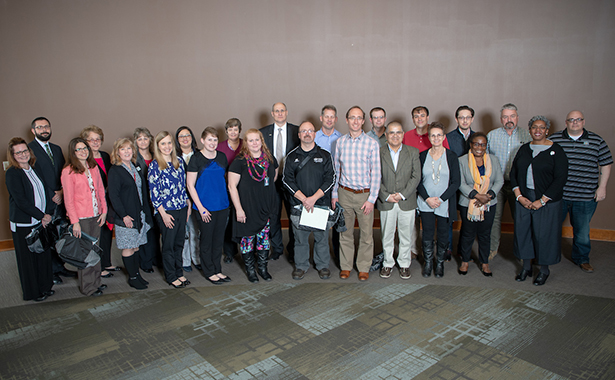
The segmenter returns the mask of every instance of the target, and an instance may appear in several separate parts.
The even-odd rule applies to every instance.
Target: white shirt
[[[282,130],[282,142],[283,152],[281,152],[281,156],[285,156],[286,154],[286,150],[287,146],[286,145],[287,141],[286,135],[287,137],[287,123],[286,123],[282,126],[281,127],[274,123],[273,125],[274,129],[273,134],[273,152],[274,157],[278,157],[277,151],[276,150],[278,141],[277,141],[280,127]]]

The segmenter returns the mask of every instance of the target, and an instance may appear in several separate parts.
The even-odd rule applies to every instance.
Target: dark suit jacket
[[[286,156],[289,152],[296,148],[300,143],[298,135],[299,127],[291,123],[287,123],[286,150],[284,155]],[[260,129],[260,130],[264,137],[264,142],[274,157],[274,135],[273,135],[275,131],[274,124],[270,124]],[[279,173],[278,178],[282,177],[281,173]]]
[[[381,171],[382,175],[381,184],[378,197],[376,203],[378,210],[387,211],[393,209],[394,203],[385,201],[390,194],[401,193],[406,199],[399,202],[399,206],[402,211],[409,211],[417,208],[417,200],[416,191],[421,178],[421,169],[419,157],[419,149],[402,144],[397,167],[395,171],[388,144],[386,144],[380,148]]]
[[[54,159],[53,165],[51,159],[43,147],[35,140],[28,144],[36,157],[36,162],[34,166],[34,169],[47,187],[53,191],[57,191],[62,188],[61,179],[61,173],[65,163],[65,159],[62,152],[62,149],[57,145],[49,143]]]
[[[143,205],[141,202],[135,181],[128,171],[122,166],[114,165],[109,169],[108,182],[108,192],[110,201],[113,208],[109,208],[109,213],[111,213],[115,224],[125,227],[122,218],[128,215],[133,218],[133,228],[140,230],[142,225],[141,221],[140,212],[144,211],[147,224],[148,223],[151,227],[152,223],[151,211],[149,205],[147,204],[148,200],[147,194],[148,192],[147,181],[144,176],[140,167],[136,166],[138,174],[141,178],[141,196],[143,200]]]
[[[56,205],[51,199],[53,195],[51,189],[46,187],[46,209],[44,213],[36,207],[34,201],[34,189],[24,170],[11,167],[5,172],[6,184],[9,194],[9,213],[10,221],[17,223],[29,223],[32,217],[40,221],[44,217],[45,213],[52,215]]]
[[[449,169],[449,179],[448,186],[444,193],[440,197],[443,201],[448,200],[449,202],[449,221],[455,221],[457,216],[456,207],[456,194],[461,182],[460,171],[458,159],[455,153],[448,149],[445,149],[446,158]],[[427,199],[429,195],[423,184],[422,179],[418,187],[418,192],[423,199]],[[421,169],[425,163],[429,149],[420,153],[419,157]],[[427,179],[431,181],[431,178]]]
[[[115,214],[112,209],[112,204],[110,201],[108,190],[108,174],[112,166],[113,166],[110,161],[110,155],[103,151],[99,151],[100,154],[103,161],[103,164],[107,173],[99,166],[98,167],[105,191],[106,199],[108,210],[107,215],[107,219],[106,219],[109,223],[114,224],[114,216]]]

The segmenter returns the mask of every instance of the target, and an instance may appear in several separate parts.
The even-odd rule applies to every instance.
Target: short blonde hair
[[[88,126],[84,128],[81,132],[80,136],[82,139],[87,141],[91,132],[93,132],[99,135],[101,139],[101,143],[104,142],[104,134],[101,128],[95,125],[88,125]]]
[[[130,146],[133,152],[131,160],[134,163],[136,163],[136,149],[131,139],[125,138],[119,138],[114,142],[113,149],[110,159],[113,165],[122,165],[122,161],[119,155],[119,150],[128,144]]]

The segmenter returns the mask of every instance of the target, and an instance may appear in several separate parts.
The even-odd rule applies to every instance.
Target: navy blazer
[[[456,193],[461,183],[460,171],[458,159],[455,153],[448,149],[445,149],[446,158],[449,169],[449,185],[445,191],[440,197],[440,199],[449,201],[449,221],[455,221],[457,216],[457,208]],[[418,187],[418,193],[425,201],[429,196],[421,180]],[[427,149],[419,154],[420,163],[421,169],[423,169],[429,149]]]
[[[133,218],[133,228],[140,230],[142,225],[140,216],[140,212],[144,210],[146,222],[151,226],[152,222],[151,209],[148,204],[148,183],[140,167],[136,166],[137,172],[141,179],[142,183],[141,190],[143,203],[141,203],[135,181],[129,172],[123,166],[113,165],[109,170],[108,181],[108,194],[112,206],[109,210],[116,225],[124,227],[123,217],[128,215]]]
[[[52,200],[52,190],[46,186],[45,182],[41,179],[46,191],[45,193],[46,199],[46,208],[44,213],[36,207],[34,201],[34,189],[24,170],[11,167],[5,173],[6,184],[9,194],[9,217],[11,222],[18,223],[30,223],[32,217],[40,221],[46,214],[53,215],[56,205]],[[37,174],[40,179],[41,176]]]
[[[51,159],[43,147],[39,143],[38,141],[34,140],[28,144],[36,157],[36,161],[33,167],[45,185],[51,190],[55,192],[62,188],[61,179],[61,173],[65,163],[65,159],[62,152],[62,149],[57,145],[50,143],[49,144],[54,160],[52,165]]]

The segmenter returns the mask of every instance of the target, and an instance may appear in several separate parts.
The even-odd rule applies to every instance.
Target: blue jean
[[[573,245],[571,257],[573,262],[578,265],[589,263],[589,254],[591,250],[590,231],[590,222],[593,216],[597,206],[597,202],[593,201],[574,201],[562,200],[562,224],[568,212],[570,215],[570,222],[573,228]]]

